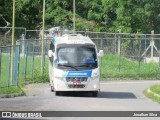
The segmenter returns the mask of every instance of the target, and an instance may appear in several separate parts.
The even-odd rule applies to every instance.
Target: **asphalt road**
[[[143,90],[154,84],[160,83],[160,81],[102,81],[100,85],[101,85],[101,90],[98,94],[98,97],[94,97],[89,93],[64,93],[63,96],[55,96],[54,92],[50,92],[50,86],[47,84],[34,84],[26,86],[25,90],[27,94],[28,95],[14,98],[0,98],[0,111],[160,111],[160,104],[157,103],[149,99],[143,94]],[[149,118],[145,118],[144,120],[149,120]],[[127,119],[128,118],[124,118],[123,119],[123,120]],[[136,118],[136,120],[139,120],[139,118]],[[121,120],[122,118],[118,119]],[[85,118],[88,119],[90,118]],[[140,120],[142,119],[141,117]]]

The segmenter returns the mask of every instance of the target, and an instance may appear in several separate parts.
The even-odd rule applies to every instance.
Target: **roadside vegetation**
[[[154,85],[150,87],[150,91],[148,91],[148,89],[144,91],[144,94],[151,99],[157,102],[160,103],[160,84]],[[150,91],[152,91],[150,92]]]
[[[48,69],[44,69],[44,73],[42,74],[40,70],[35,70],[33,78],[32,76],[26,78],[22,78],[22,84],[26,84],[35,83],[45,83],[49,82],[49,80]]]
[[[105,56],[104,56],[101,61],[102,62],[101,73],[101,77],[104,78],[118,78],[123,79],[127,78],[136,79],[141,79],[145,80],[150,79],[160,79],[160,69],[158,63],[144,63],[142,60],[140,63],[137,61],[129,59],[126,58],[121,56],[119,59],[117,55],[115,55],[110,54]]]
[[[41,72],[36,72],[34,77],[29,77],[25,78],[21,77],[19,80],[18,86],[14,86],[2,87],[0,89],[0,94],[6,94],[2,97],[13,97],[25,95],[25,91],[24,93],[23,88],[25,85],[36,83],[44,83],[49,82],[49,79],[47,71],[45,70],[44,74],[41,75]]]
[[[18,86],[12,86],[4,87],[0,87],[0,94],[6,94],[5,97],[14,97],[18,96],[25,95],[25,91],[24,93],[23,88],[25,85],[36,83],[44,83],[49,82],[49,79],[47,71],[45,69],[44,74],[41,74],[40,70],[38,73],[36,70],[34,77],[29,77],[25,78],[21,76],[19,79],[19,81]],[[3,82],[2,80],[1,82]]]
[[[0,88],[0,94],[7,94],[18,93],[22,93],[23,92],[21,88],[19,87],[13,86],[8,87]]]
[[[159,67],[158,64],[154,64],[152,63],[148,64],[141,62],[140,63],[140,69],[138,69],[139,62],[135,61],[122,57],[119,59],[117,55],[113,55],[109,54],[110,55],[107,55],[102,58],[101,77],[111,79],[109,78],[118,79],[143,79],[160,79],[160,74],[158,74]],[[41,70],[41,58],[39,57],[35,57],[34,60],[34,70],[33,67],[33,59],[32,57],[28,57],[27,59],[28,63],[26,67],[26,79],[24,76],[25,70],[24,72],[25,64],[25,60],[22,56],[22,58],[20,58],[19,72],[19,83],[17,88],[13,86],[12,87],[0,88],[0,94],[18,93],[22,93],[23,91],[22,92],[23,85],[34,83],[44,83],[49,82],[48,69],[48,59],[45,60],[45,63],[44,72],[42,75]],[[1,85],[4,84],[8,85],[7,84],[5,80],[5,76],[9,77],[7,75],[7,74],[1,74],[1,81]],[[4,56],[3,59],[7,62],[4,64],[2,64],[2,68],[8,64],[7,59],[6,61]],[[150,88],[153,89],[155,91],[160,93],[158,90],[157,86],[156,88]],[[118,65],[120,59],[120,72],[118,72],[119,70]]]
[[[160,8],[160,1],[158,0],[152,1],[154,0],[142,0],[141,2],[132,0],[129,1],[119,0],[77,0],[75,5],[76,7],[76,30],[81,31],[86,30],[102,32],[106,31],[111,32],[117,32],[120,28],[124,32],[131,32],[135,33],[139,32],[144,33],[150,33],[151,30],[155,30],[158,34],[160,31],[160,27],[158,23],[160,22],[159,16],[160,10],[156,8]],[[15,26],[22,26],[30,30],[35,29],[40,29],[42,26],[42,20],[43,0],[22,0],[16,0],[16,8]],[[73,0],[46,0],[45,21],[46,28],[50,28],[54,26],[62,26],[69,29],[72,29],[73,21],[72,17],[73,15]],[[5,20],[12,24],[12,1],[4,0],[0,0],[0,26],[6,26]]]
[[[41,69],[41,57],[39,56],[35,56],[33,59],[33,56],[28,56],[27,59],[25,57],[21,57],[20,59],[19,72],[19,76],[23,84],[24,82],[28,83],[26,82],[31,83],[42,83],[49,82],[48,71],[48,58],[45,58],[44,69],[42,74]],[[27,66],[26,64],[27,61]],[[24,69],[25,68],[27,69]]]
[[[160,9],[156,9],[160,7],[160,1],[158,0],[155,1],[151,0],[146,1],[144,0],[140,2],[131,0],[126,2],[127,1],[119,0],[115,1],[115,0],[77,0],[75,5],[76,7],[75,23],[76,31],[86,31],[86,30],[99,32],[103,32],[114,33],[119,31],[120,29],[122,33],[150,33],[153,29],[157,35],[160,31],[160,27],[158,23],[160,22]],[[141,62],[136,61],[122,57],[120,59],[115,55],[107,55],[102,58],[101,77],[105,78],[122,79],[127,79],[129,78],[138,80],[139,79],[147,80],[148,79],[160,79],[160,65],[152,63],[148,64]],[[49,82],[48,71],[48,60],[45,61],[44,74],[41,73],[41,62],[40,57],[36,57],[28,56],[26,60],[25,56],[20,58],[19,73],[19,80],[18,87],[12,86],[8,87],[10,77],[9,70],[10,58],[7,58],[7,56],[2,56],[1,58],[0,85],[0,94],[18,93],[22,92],[21,88],[23,87],[23,84]],[[46,0],[45,21],[45,29],[48,29],[52,27],[59,26],[67,29],[72,30],[73,26],[73,0]],[[22,26],[28,30],[36,29],[40,30],[42,27],[42,19],[43,1],[41,0],[23,0],[16,0],[16,4],[15,25],[17,27]],[[7,26],[10,27],[12,26],[12,1],[4,0],[0,0],[0,26],[3,27]],[[11,44],[11,37],[5,39],[4,35],[11,30],[2,28],[0,30],[0,46],[4,45]],[[23,29],[15,34],[22,34]],[[159,46],[159,42],[155,42],[155,46]],[[6,88],[2,88],[2,86],[7,86]]]
[[[0,80],[0,94],[4,94],[9,95],[6,97],[13,96],[8,94],[14,94],[14,96],[24,95],[25,94],[23,90],[23,86],[28,84],[35,83],[44,83],[49,82],[48,71],[48,59],[46,58],[44,70],[43,75],[41,72],[41,58],[39,57],[35,57],[33,62],[33,57],[30,56],[26,58],[24,57],[20,57],[19,72],[18,86],[10,86],[10,76],[8,69],[9,71],[10,60],[9,56],[5,55],[4,55],[2,56],[1,57],[1,63]],[[27,60],[27,65],[26,63]],[[26,71],[25,69],[26,67]],[[16,83],[14,84],[16,85]]]

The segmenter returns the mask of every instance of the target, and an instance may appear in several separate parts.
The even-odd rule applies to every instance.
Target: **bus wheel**
[[[51,86],[51,92],[54,92],[54,86]]]
[[[60,92],[59,91],[55,91],[55,95],[58,96],[60,95]]]
[[[92,94],[93,97],[97,97],[98,93],[98,91],[93,91]]]

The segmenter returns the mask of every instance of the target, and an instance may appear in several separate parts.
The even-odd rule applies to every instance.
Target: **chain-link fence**
[[[12,41],[12,27],[0,27],[0,46],[5,46],[3,45],[7,46],[5,45],[11,45]],[[15,40],[22,39],[22,37],[26,35],[26,28],[19,27],[15,27],[15,37],[14,35],[15,39]]]
[[[105,33],[99,32],[101,33],[91,32],[87,32],[86,34],[96,43],[98,50],[103,49],[105,54],[105,55],[102,59],[101,75],[102,77],[113,78],[120,78],[145,79],[160,79],[160,35],[158,34],[133,34],[113,33]]]
[[[124,78],[141,79],[139,78],[146,79],[160,79],[160,35],[158,34],[142,34],[116,33],[96,32],[82,31],[78,31],[75,33],[77,33],[90,37],[95,43],[98,49],[98,50],[103,49],[105,54],[105,55],[101,60],[101,77],[112,78]],[[34,39],[39,39],[39,43],[33,42],[32,43],[32,45],[27,44],[25,45],[24,46],[28,45],[27,49],[25,48],[25,52],[28,48],[29,51],[33,51],[34,47],[30,47],[30,46],[34,46],[33,44],[39,45],[39,49],[35,48],[37,49],[34,54],[36,55],[39,50],[39,54],[40,56],[41,48],[41,37],[42,35],[40,30],[27,30],[26,35],[33,39],[34,40],[31,41],[38,41]],[[48,31],[45,31],[45,39],[49,40],[49,41],[55,36],[61,35],[66,33],[70,33],[73,31],[56,31],[52,32]],[[45,46],[47,45],[47,47],[45,47],[45,54],[49,47],[50,42],[45,41]],[[33,56],[33,53],[29,53],[30,55],[32,54]],[[34,36],[31,35],[34,34]]]
[[[0,87],[15,86],[19,85],[18,84],[18,80],[19,68],[19,55],[20,53],[19,48],[20,48],[17,44],[14,48],[13,58],[13,62],[11,58],[12,58],[12,46],[8,46],[0,47]],[[12,75],[11,73],[12,71]]]
[[[156,34],[135,34],[113,33],[99,32],[79,31],[75,32],[90,37],[94,41],[96,45],[98,50],[103,49],[105,54],[103,58],[100,59],[101,67],[101,76],[110,79],[129,79],[127,78],[136,79],[160,79],[160,35]],[[23,29],[16,37],[16,43],[19,48],[20,56],[14,59],[16,65],[19,63],[19,76],[15,72],[13,76],[17,75],[16,79],[18,82],[18,77],[26,78],[29,77],[33,77],[39,72],[40,74],[42,68],[48,71],[48,58],[47,54],[49,47],[51,39],[55,36],[61,35],[67,33],[67,31],[56,31],[52,32],[48,31],[45,31],[44,49],[43,60],[42,57],[42,30],[27,30]],[[3,85],[2,82],[0,86],[5,86],[12,85],[10,81],[10,66],[11,52],[10,54],[11,48],[9,47],[0,47],[0,81],[5,81]],[[42,66],[42,59],[44,63]],[[5,38],[4,35],[0,34]]]
[[[50,43],[50,41],[48,40],[44,40],[44,46],[43,63],[44,61],[43,67],[41,63],[42,59],[42,53],[41,55],[42,49],[42,40],[37,40],[25,39],[23,40],[16,41],[18,42],[16,43],[20,45],[20,67],[19,71],[20,77],[25,78],[29,77],[33,77],[34,75],[38,73],[39,74],[45,71],[41,71],[41,68],[49,70],[47,69],[48,67],[48,51]]]

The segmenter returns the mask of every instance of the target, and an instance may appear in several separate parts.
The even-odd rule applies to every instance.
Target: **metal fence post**
[[[2,48],[0,46],[0,82],[1,80],[1,66],[2,54]]]
[[[33,62],[32,67],[32,78],[34,74],[34,62],[35,50],[35,46],[33,44],[32,55],[32,64]]]
[[[154,44],[154,30],[152,30],[151,33],[151,60],[153,60],[153,56]]]
[[[140,67],[141,63],[140,64],[141,60],[141,40],[138,38],[140,37],[136,38],[139,40],[139,59],[138,72],[138,79],[140,79],[140,73],[141,75],[140,69],[141,65]]]
[[[25,63],[25,67],[24,74],[26,75],[24,75],[26,79],[27,68],[27,64],[28,52],[28,40],[27,42],[26,50]]]
[[[9,53],[8,66],[9,64],[8,69],[8,87],[10,86],[10,82],[11,80],[10,75],[11,69],[10,71],[11,65],[11,49],[13,48],[10,48],[14,46],[7,47],[9,48]],[[12,79],[13,79],[13,78],[12,77]]]
[[[25,53],[25,35],[23,33],[22,36],[20,37],[22,37],[21,39],[22,43],[21,41],[22,45],[21,43],[22,46],[22,50],[21,54],[24,55]]]
[[[45,57],[46,53],[47,41],[47,39],[45,39],[45,41],[44,52],[44,56],[43,60],[44,58],[43,62],[44,60],[43,68],[43,72],[44,74],[44,70],[46,63],[46,55]]]
[[[15,45],[14,48],[15,49],[14,52],[13,67],[13,76],[12,85],[15,85],[17,88],[18,84],[18,64],[19,60],[18,62],[19,56],[19,50],[18,45]]]
[[[146,42],[146,34],[145,37],[145,51],[147,49]],[[145,52],[145,60],[144,58],[146,64],[146,57],[147,57]]]
[[[101,69],[103,58],[104,57],[100,57],[100,75],[101,73]],[[99,49],[102,49],[103,42],[101,38],[101,48]]]
[[[17,86],[18,88],[19,78],[19,70],[20,58],[20,45],[18,45],[18,63],[17,67],[18,71],[17,72]]]
[[[121,37],[120,36],[121,30],[119,30],[118,41],[118,72],[120,76],[120,63],[121,51]]]
[[[115,55],[117,52],[117,37],[115,33],[114,37],[115,43]]]
[[[160,50],[159,52],[159,70],[158,70],[160,74]]]

